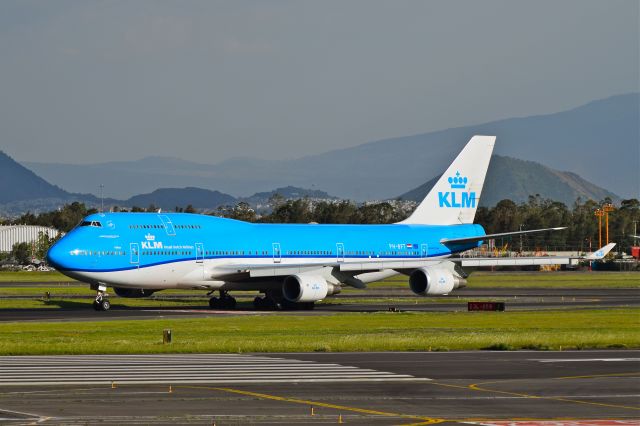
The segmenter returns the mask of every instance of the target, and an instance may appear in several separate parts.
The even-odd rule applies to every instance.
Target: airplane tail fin
[[[442,225],[465,224],[473,223],[490,160],[495,142],[495,136],[476,136],[472,137],[467,144],[412,214],[400,224],[419,224]]]
[[[590,260],[599,260],[604,258],[616,245],[616,243],[610,243],[585,257],[585,259]]]

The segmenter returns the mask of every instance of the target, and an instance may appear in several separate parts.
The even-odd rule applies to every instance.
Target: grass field
[[[568,349],[640,347],[640,311],[636,309],[604,310],[483,313],[354,313],[322,316],[268,315],[192,319],[46,323],[0,323],[0,355],[121,353],[284,352],[311,351],[393,351],[500,349]],[[162,345],[162,331],[167,328],[172,329],[173,343]]]
[[[523,288],[527,287],[538,288],[565,287],[570,288],[640,288],[640,272],[493,272],[477,271],[472,273],[468,279],[470,287]],[[58,272],[28,272],[24,271],[12,272],[2,271],[0,275],[0,296],[3,288],[2,283],[46,283],[65,286],[73,285],[86,287],[86,285],[71,279]],[[370,284],[371,288],[382,287],[401,287],[407,285],[407,276],[398,276],[387,280]]]
[[[0,271],[0,283],[14,283],[37,282],[46,282],[59,283],[78,282],[56,271],[51,272],[23,271]]]

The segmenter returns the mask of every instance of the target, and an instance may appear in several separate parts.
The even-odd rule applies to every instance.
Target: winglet
[[[604,258],[616,245],[616,243],[610,243],[605,246],[585,257],[585,259],[592,260],[598,260]]]

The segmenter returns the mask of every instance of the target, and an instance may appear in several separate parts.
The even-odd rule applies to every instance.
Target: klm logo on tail
[[[476,196],[475,192],[453,191],[454,189],[465,190],[469,178],[460,176],[460,172],[456,172],[456,176],[447,178],[452,190],[447,192],[438,192],[438,197],[439,207],[444,208],[476,208]]]

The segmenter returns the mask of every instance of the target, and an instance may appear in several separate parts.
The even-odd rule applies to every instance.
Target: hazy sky
[[[173,156],[212,164],[234,156],[292,158],[394,136],[402,136],[515,116],[561,111],[598,98],[639,90],[639,0],[513,1],[344,1],[55,1],[1,0],[0,5],[0,148],[19,160],[80,163],[135,159],[151,155]]]

